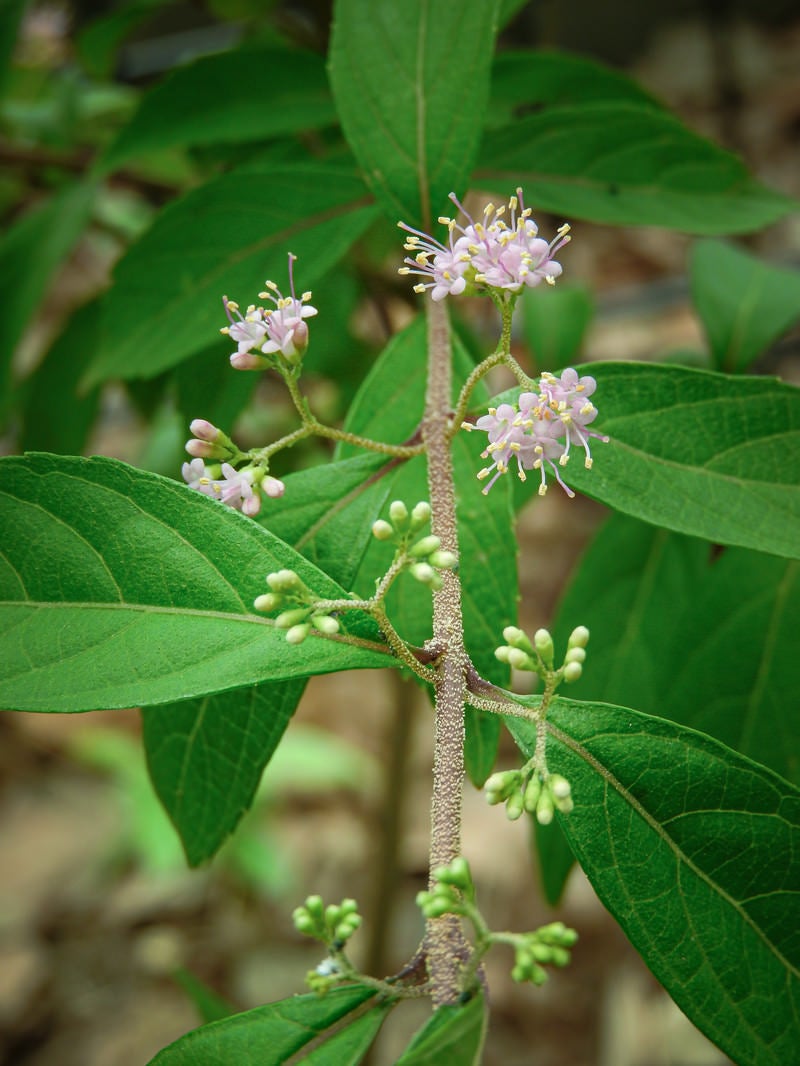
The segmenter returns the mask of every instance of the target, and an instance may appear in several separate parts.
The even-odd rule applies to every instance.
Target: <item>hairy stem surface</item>
[[[443,587],[433,595],[433,641],[443,650],[435,693],[435,728],[430,863],[431,881],[434,868],[449,863],[461,850],[461,820],[464,765],[464,710],[468,661],[464,645],[460,581],[456,573],[445,571]],[[431,302],[428,306],[428,377],[425,416],[421,427],[428,458],[428,482],[433,534],[440,537],[442,549],[458,553],[458,545],[454,482],[449,437],[451,386],[451,346],[449,324],[444,304]],[[468,950],[457,916],[447,915],[429,920],[426,933],[426,946],[435,1006],[457,1001],[460,992],[459,973]]]

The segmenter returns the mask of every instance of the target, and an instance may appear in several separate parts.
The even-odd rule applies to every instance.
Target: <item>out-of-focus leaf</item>
[[[657,225],[703,235],[748,232],[775,221],[796,208],[795,201],[762,185],[750,176],[741,161],[689,130],[676,117],[657,108],[620,102],[585,103],[551,108],[486,133],[473,182],[478,187],[524,188],[527,203],[569,219],[583,218],[602,223],[625,225]]]
[[[21,441],[22,451],[46,451],[73,454],[82,454],[99,406],[99,389],[93,389],[85,393],[78,392],[77,385],[95,348],[97,340],[99,307],[96,300],[77,310],[27,384]]]
[[[299,256],[293,272],[298,291],[307,289],[349,248],[376,215],[360,180],[335,168],[317,165],[309,167],[275,167],[260,173],[227,173],[166,207],[152,227],[115,268],[114,285],[103,302],[103,342],[86,378],[89,385],[111,378],[150,377],[205,348],[225,323],[221,297],[226,294],[247,307],[269,277],[288,292],[288,252]],[[317,321],[311,325],[311,344]]]
[[[716,368],[732,373],[745,369],[800,318],[800,272],[765,264],[743,250],[720,241],[706,240],[695,243],[691,253],[690,272],[692,298],[705,328]]]
[[[190,65],[176,69],[146,94],[138,111],[110,146],[98,164],[102,173],[113,171],[133,157],[167,147],[257,141],[334,124],[336,117],[322,58],[308,52],[283,49],[272,46],[255,46],[199,58]]]
[[[585,333],[594,313],[594,301],[586,288],[576,286],[560,285],[554,288],[547,286],[527,290],[522,297],[523,325],[526,339],[535,359],[535,365],[543,370],[556,371],[571,364],[579,354]]]
[[[344,132],[368,182],[390,218],[426,229],[447,204],[446,197],[450,191],[463,192],[475,158],[489,91],[489,73],[496,29],[496,0],[459,6],[447,0],[405,0],[404,4],[388,3],[375,4],[368,0],[337,0],[330,50],[331,83]]]
[[[4,0],[2,15],[0,19],[0,98],[4,94],[8,73],[18,36],[20,26],[27,4],[27,0]]]
[[[0,415],[7,412],[10,395],[12,357],[22,335],[45,294],[55,271],[70,251],[87,223],[95,191],[91,183],[80,183],[67,187],[43,204],[25,214],[10,227],[0,241],[0,290],[4,294],[3,313],[0,317]]]

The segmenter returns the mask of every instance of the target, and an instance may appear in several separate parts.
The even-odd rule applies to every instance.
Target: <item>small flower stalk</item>
[[[267,613],[280,610],[274,622],[277,627],[286,631],[286,640],[289,644],[300,645],[313,629],[324,636],[332,636],[340,631],[338,619],[321,607],[319,601],[295,572],[288,568],[266,575],[266,582],[270,591],[257,597],[254,603],[255,610]]]
[[[294,925],[298,932],[322,942],[329,953],[315,968],[306,975],[306,982],[311,990],[322,995],[344,980],[355,980],[359,976],[349,962],[344,951],[347,942],[363,923],[356,901],[350,898],[343,899],[340,904],[330,904],[326,906],[319,894],[307,897],[304,904],[295,909],[292,916]]]

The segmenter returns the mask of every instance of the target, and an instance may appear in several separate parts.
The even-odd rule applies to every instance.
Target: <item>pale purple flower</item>
[[[457,295],[472,287],[499,289],[518,294],[524,286],[533,287],[544,281],[553,284],[563,269],[554,258],[555,253],[569,241],[569,226],[563,225],[550,243],[540,238],[529,208],[525,208],[521,188],[508,202],[509,218],[506,222],[506,205],[496,208],[490,203],[484,209],[482,220],[475,222],[452,192],[449,197],[469,221],[464,228],[453,219],[442,216],[438,221],[449,228],[448,246],[402,223],[398,225],[411,234],[404,247],[415,254],[414,258],[406,258],[399,273],[420,275],[432,279],[414,286],[416,293],[431,289],[432,298],[437,301],[448,295]]]
[[[220,469],[207,467],[201,458],[194,458],[191,462],[183,464],[182,473],[184,479],[190,487],[252,517],[259,513],[261,506],[261,489],[270,499],[282,496],[285,490],[285,484],[278,479],[261,473],[257,468],[247,467],[238,472],[230,463],[222,463]]]
[[[229,358],[234,369],[248,370],[265,369],[274,364],[253,352],[254,348],[266,355],[280,354],[290,362],[297,362],[308,346],[309,332],[305,319],[318,314],[317,309],[310,305],[311,292],[304,292],[299,299],[295,294],[293,276],[293,263],[296,257],[290,253],[289,264],[290,296],[285,298],[274,282],[266,281],[267,291],[258,294],[261,299],[267,299],[275,305],[271,308],[251,305],[243,317],[236,303],[223,296],[223,302],[230,324],[220,330],[237,342],[237,351]]]
[[[579,377],[574,369],[569,368],[559,377],[546,373],[541,376],[538,392],[521,392],[516,404],[502,404],[477,420],[475,424],[464,423],[462,428],[487,432],[488,444],[481,457],[494,460],[477,474],[479,479],[492,478],[482,491],[485,495],[501,475],[507,472],[511,462],[516,461],[519,479],[526,481],[526,470],[538,470],[540,474],[539,494],[544,495],[547,490],[546,473],[551,472],[564,491],[572,498],[574,493],[561,478],[559,468],[568,462],[571,442],[580,444],[586,452],[585,464],[588,469],[593,464],[587,438],[594,437],[607,442],[608,438],[585,428],[597,416],[597,410],[588,398],[597,386],[592,377]]]

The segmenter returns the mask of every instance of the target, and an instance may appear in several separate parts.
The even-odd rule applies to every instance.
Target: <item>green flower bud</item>
[[[441,544],[440,538],[434,535],[430,535],[420,539],[409,549],[408,554],[410,558],[424,558],[428,556],[439,548]]]
[[[340,910],[343,915],[357,914],[358,909],[358,905],[355,899],[349,897],[344,899],[343,899],[340,905]]]
[[[519,628],[514,626],[504,627],[503,634],[504,639],[513,647],[520,649],[532,655],[534,650],[530,640],[525,632]]]
[[[268,612],[278,608],[284,602],[284,597],[274,593],[266,593],[258,596],[254,602],[254,608],[259,611]]]
[[[462,856],[456,856],[449,865],[437,867],[433,872],[433,877],[440,883],[453,886],[462,890],[468,889],[472,883],[471,872],[466,859]]]
[[[413,532],[423,527],[430,520],[431,512],[430,504],[426,501],[420,501],[413,508],[411,514],[411,531]]]
[[[518,820],[521,816],[524,809],[523,802],[523,796],[521,792],[517,791],[510,796],[506,804],[506,815],[509,820],[514,821]]]
[[[498,794],[503,801],[520,785],[521,777],[519,770],[510,770],[497,772],[491,775],[484,784],[484,790],[488,793]]]
[[[299,932],[305,935],[313,935],[316,928],[316,924],[313,919],[304,908],[297,908],[293,913],[292,917],[294,926]]]
[[[395,531],[390,523],[382,519],[377,519],[372,526],[372,534],[380,541],[386,541],[391,539],[395,535]]]
[[[538,772],[534,772],[525,789],[523,796],[523,805],[526,812],[533,814],[536,812],[542,788],[542,783],[539,777]]]
[[[509,660],[509,656],[513,649],[505,644],[495,649],[494,655],[499,661],[510,665]]]
[[[288,629],[306,619],[309,613],[308,608],[302,607],[288,610],[282,613],[276,618],[275,623],[279,628]]]
[[[543,787],[540,794],[536,809],[536,818],[540,825],[548,825],[552,822],[554,814],[554,806],[553,799],[549,790]]]
[[[554,798],[561,799],[568,798],[571,794],[571,787],[568,781],[562,776],[558,774],[550,774],[547,780],[548,785]]]
[[[430,555],[428,560],[431,565],[438,569],[451,570],[455,569],[458,564],[458,557],[455,553],[444,550],[437,550]]]
[[[412,565],[409,569],[414,578],[434,590],[441,588],[443,583],[441,578],[436,572],[428,563],[421,562]]]
[[[390,518],[392,523],[396,529],[401,530],[405,528],[408,523],[409,514],[406,506],[404,502],[399,500],[395,500],[390,504],[389,511]]]
[[[294,571],[287,569],[284,569],[267,575],[266,580],[268,585],[273,592],[288,592],[301,589],[304,587],[299,577]]]
[[[340,628],[338,620],[328,615],[313,615],[310,620],[312,625],[323,634],[330,635],[336,634]]]
[[[582,664],[586,659],[586,652],[584,648],[580,647],[575,647],[573,648],[569,648],[565,656],[564,662],[567,663],[576,662]]]
[[[580,647],[585,648],[589,640],[590,632],[586,626],[577,626],[572,632],[568,640],[568,648]]]
[[[535,672],[537,668],[536,663],[531,659],[529,655],[519,648],[511,647],[508,654],[508,661],[511,666],[518,670]]]
[[[551,634],[545,628],[540,628],[534,635],[534,645],[545,666],[552,670],[554,655],[554,646]]]
[[[563,675],[564,679],[567,683],[572,683],[576,681],[581,677],[583,670],[581,663],[577,662],[568,662],[564,667]]]
[[[289,644],[297,645],[301,644],[306,639],[311,627],[307,624],[298,624],[287,630],[285,639]]]

